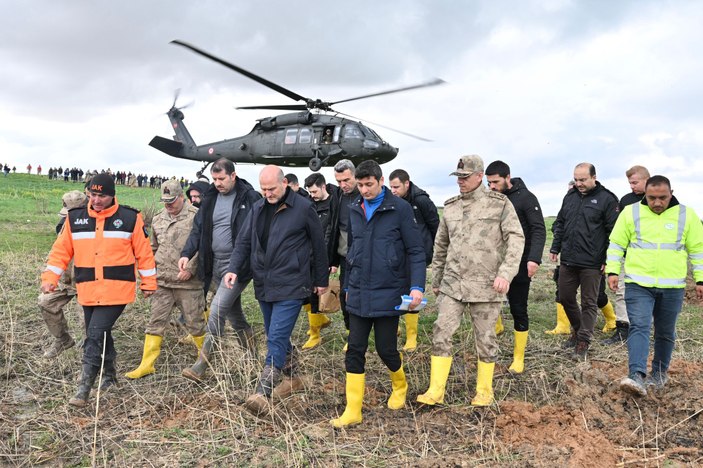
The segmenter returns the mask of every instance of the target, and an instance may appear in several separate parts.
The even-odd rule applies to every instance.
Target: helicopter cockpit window
[[[292,128],[294,129],[287,129],[285,135],[284,144],[294,144],[296,143],[298,130],[297,128]]]
[[[299,138],[299,143],[304,144],[308,144],[311,142],[312,138],[312,133],[311,129],[307,128],[302,128],[300,129]]]
[[[362,132],[356,124],[347,124],[344,128],[344,132],[343,134],[344,138],[362,138],[363,136]]]

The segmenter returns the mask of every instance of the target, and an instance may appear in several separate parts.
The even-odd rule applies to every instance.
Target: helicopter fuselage
[[[223,157],[237,163],[270,164],[292,167],[309,167],[315,171],[321,166],[330,166],[342,159],[349,159],[356,164],[364,160],[373,160],[381,164],[391,160],[398,154],[398,149],[390,145],[371,129],[359,122],[337,116],[314,113],[307,111],[286,114],[260,119],[249,134],[239,137],[197,146],[183,123],[184,115],[180,110],[174,107],[167,113],[175,132],[173,140],[155,136],[150,145],[174,157],[205,162],[214,161]],[[310,162],[314,159],[320,162],[316,170]]]

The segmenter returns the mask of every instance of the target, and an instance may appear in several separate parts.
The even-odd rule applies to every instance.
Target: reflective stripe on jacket
[[[695,282],[703,281],[703,227],[699,218],[692,209],[680,204],[673,197],[668,209],[659,215],[653,212],[644,201],[627,206],[619,217],[611,234],[607,255],[606,274],[619,274],[621,257],[627,252],[625,263],[625,282],[637,284],[644,287],[669,288],[682,288],[686,287],[687,260],[691,261]]]
[[[75,278],[79,304],[89,306],[126,304],[134,301],[136,289],[136,273],[141,274],[141,290],[156,290],[156,269],[152,251],[142,218],[138,211],[131,208],[120,206],[115,198],[114,205],[100,212],[94,212],[90,207],[70,210],[64,228],[55,242],[49,255],[46,269],[42,274],[42,281],[55,284],[73,257]]]

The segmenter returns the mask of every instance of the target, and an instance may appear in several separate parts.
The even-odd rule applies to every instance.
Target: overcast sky
[[[401,166],[439,204],[459,191],[450,176],[460,155],[477,153],[487,162],[503,159],[538,197],[546,215],[556,214],[575,165],[584,160],[595,164],[599,180],[620,198],[629,191],[624,171],[636,163],[669,177],[679,200],[703,214],[699,182],[703,173],[702,77],[703,1],[370,1],[338,2],[280,1],[70,1],[5,1],[0,22],[0,158],[23,171],[26,165],[73,166],[192,177],[201,164],[173,159],[147,145],[155,134],[169,138],[173,135],[166,115],[176,88],[182,89],[179,104],[195,103],[184,111],[188,128],[198,144],[247,134],[257,119],[276,111],[236,111],[235,106],[294,103],[283,96],[169,42],[174,39],[184,40],[305,96],[333,101],[441,77],[447,85],[339,105],[336,110],[433,139],[429,144],[369,124],[401,152],[395,160],[382,166],[386,174]],[[236,172],[257,186],[259,166],[239,165]],[[293,170],[301,179],[310,172],[303,168]],[[329,168],[321,171],[331,180]]]

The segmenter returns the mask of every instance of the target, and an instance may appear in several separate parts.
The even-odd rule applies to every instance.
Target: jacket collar
[[[115,214],[119,207],[118,201],[116,195],[113,201],[113,205],[99,212],[94,211],[88,202],[88,212],[89,216],[95,218],[100,219],[104,219],[109,217]]]

